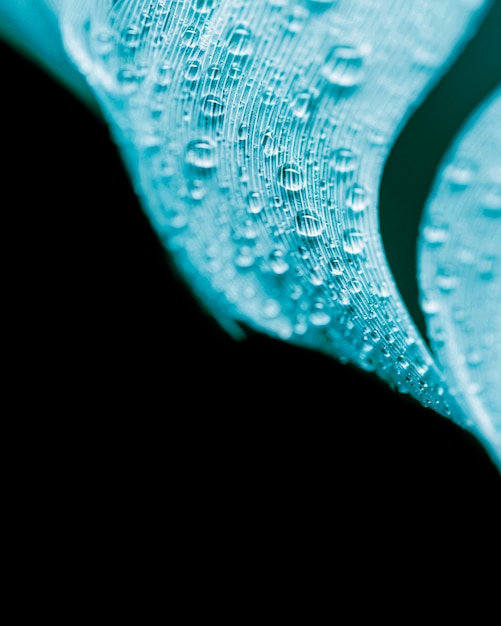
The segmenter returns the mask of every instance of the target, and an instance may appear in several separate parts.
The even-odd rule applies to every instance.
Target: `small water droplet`
[[[364,234],[360,231],[354,228],[350,228],[345,230],[343,236],[343,248],[346,252],[350,254],[357,255],[361,254],[365,246],[365,238]]]
[[[93,41],[93,49],[95,53],[99,56],[104,57],[108,55],[113,51],[114,47],[114,39],[113,32],[107,29],[103,29],[94,34]]]
[[[251,267],[255,261],[255,257],[254,252],[251,246],[242,246],[238,251],[237,255],[235,259],[235,263],[238,267],[245,268]]]
[[[184,69],[183,75],[186,80],[191,81],[195,81],[200,78],[201,70],[201,63],[197,60],[192,60],[194,61],[189,61],[186,65]]]
[[[344,271],[344,266],[340,260],[338,259],[331,259],[329,262],[329,267],[330,271],[333,275],[338,276],[342,275]]]
[[[424,227],[423,232],[423,236],[425,240],[428,244],[436,246],[441,245],[447,240],[449,233],[448,226],[444,224],[442,225],[435,224]]]
[[[291,110],[295,116],[301,118],[305,118],[309,113],[312,107],[313,103],[313,95],[308,91],[303,91],[295,96],[291,103]]]
[[[190,25],[182,32],[181,42],[185,47],[192,48],[196,45],[200,34],[198,29],[194,25]]]
[[[331,320],[331,317],[323,302],[316,302],[313,306],[312,310],[309,316],[310,323],[317,327],[321,327],[325,326],[329,324]]]
[[[337,149],[333,154],[332,159],[332,163],[334,167],[339,173],[346,174],[351,172],[355,169],[356,163],[356,159],[355,155],[351,149],[342,147]]]
[[[204,96],[202,103],[202,111],[205,116],[213,118],[217,118],[223,115],[225,107],[223,100],[218,96],[211,94]]]
[[[458,277],[455,273],[453,269],[449,268],[442,268],[437,272],[436,279],[436,286],[444,293],[449,293],[455,289],[459,281]]]
[[[157,91],[161,91],[165,90],[172,81],[173,76],[173,72],[172,67],[168,64],[163,64],[157,71],[155,86]]]
[[[367,204],[366,193],[363,187],[355,183],[348,192],[347,202],[347,206],[355,213],[359,213],[363,211],[367,208]]]
[[[290,191],[296,191],[302,189],[305,183],[302,169],[297,164],[291,163],[284,163],[278,169],[278,181],[281,186]]]
[[[311,210],[301,210],[296,217],[296,231],[299,235],[307,237],[318,237],[322,233],[324,225],[319,215]]]
[[[205,169],[209,169],[215,167],[215,152],[216,146],[212,139],[206,138],[190,141],[187,146],[185,158],[187,163],[198,168]]]
[[[285,273],[289,270],[289,265],[286,260],[284,251],[279,249],[275,249],[270,253],[269,258],[269,262],[271,270],[277,275],[281,275]]]
[[[246,140],[248,136],[249,130],[248,124],[244,122],[243,122],[239,125],[238,132],[238,139],[242,141]]]
[[[193,3],[193,8],[197,11],[201,13],[207,13],[211,11],[214,6],[215,2],[215,0],[194,0]]]
[[[476,172],[476,165],[471,160],[464,157],[461,157],[456,160],[445,168],[444,175],[445,177],[453,188],[463,189],[469,185],[474,179]]]
[[[261,194],[257,191],[253,191],[248,194],[247,198],[248,202],[248,209],[249,213],[254,214],[259,214],[264,208],[262,199]]]
[[[482,210],[485,216],[490,217],[497,218],[501,217],[501,185],[497,184],[491,184],[485,191],[481,200]]]
[[[264,132],[262,139],[262,144],[264,155],[268,157],[278,154],[278,147],[274,138],[273,132],[269,129]]]
[[[222,73],[222,68],[218,65],[212,65],[208,68],[207,75],[208,79],[212,81],[216,81],[220,80]]]
[[[328,56],[322,69],[322,73],[330,83],[343,87],[352,87],[358,84],[362,81],[363,65],[363,59],[359,50],[351,46],[336,46],[332,48]]]

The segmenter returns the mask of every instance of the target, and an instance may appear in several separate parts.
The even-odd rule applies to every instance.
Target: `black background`
[[[63,419],[63,445],[69,457],[84,444],[92,460],[106,456],[159,485],[194,475],[197,483],[222,487],[227,499],[246,492],[256,503],[286,501],[324,519],[333,501],[341,518],[349,510],[364,514],[368,524],[380,517],[399,520],[404,526],[418,515],[425,523],[446,526],[475,518],[484,530],[482,540],[489,547],[499,527],[500,476],[478,442],[458,427],[408,398],[394,393],[372,376],[319,355],[250,332],[246,341],[234,342],[201,309],[175,274],[140,208],[105,125],[56,82],[11,49],[2,45],[2,169],[6,295],[3,306],[9,320],[4,326],[5,344],[10,343],[10,383],[16,391],[17,407]],[[382,202],[399,171],[386,171]],[[402,135],[396,150],[412,151]],[[62,433],[52,425],[48,433]]]

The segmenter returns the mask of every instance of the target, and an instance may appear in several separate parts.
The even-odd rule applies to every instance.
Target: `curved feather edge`
[[[424,213],[419,236],[418,261],[422,308],[425,314],[431,346],[440,363],[450,391],[458,401],[468,418],[467,426],[481,441],[501,471],[501,85],[481,104],[458,134],[441,165]]]

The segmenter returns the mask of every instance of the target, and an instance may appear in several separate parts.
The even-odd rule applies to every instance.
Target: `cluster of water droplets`
[[[477,432],[487,445],[493,448],[497,457],[501,458],[501,92],[499,87],[478,109],[458,136],[445,158],[426,208],[421,229],[419,255],[420,265],[419,280],[422,292],[422,308],[425,313],[432,347],[443,367],[451,393],[458,399],[469,419],[469,427]]]
[[[248,325],[295,344],[314,348],[374,372],[393,386],[461,423],[463,416],[444,389],[443,378],[404,307],[386,263],[380,239],[377,212],[377,194],[385,158],[406,116],[482,15],[483,2],[414,0],[405,3],[389,0],[368,3],[361,0],[190,0],[102,0],[95,2],[63,2],[60,16],[66,48],[96,94],[130,171],[136,190],[161,240],[198,298],[227,328]]]

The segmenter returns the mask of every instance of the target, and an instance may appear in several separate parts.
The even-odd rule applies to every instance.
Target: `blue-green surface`
[[[72,61],[81,72],[111,129],[148,218],[179,272],[201,302],[232,334],[244,325],[296,345],[312,348],[371,372],[394,387],[477,433],[476,413],[457,400],[446,362],[439,363],[409,314],[387,264],[378,221],[378,194],[384,163],[406,120],[475,32],[490,3],[477,2],[340,2],[323,2],[112,2],[4,3],[1,10],[15,19],[46,8],[68,57],[55,56],[62,78],[72,86],[83,82],[68,70]],[[28,34],[43,59],[49,52],[38,44],[48,40],[35,32]],[[489,437],[490,455],[499,464],[499,444]]]

